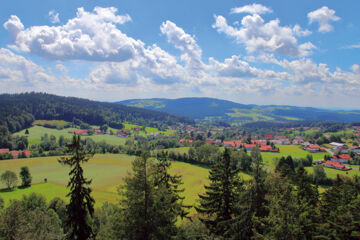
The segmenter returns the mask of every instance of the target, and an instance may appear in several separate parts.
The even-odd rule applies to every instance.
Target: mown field
[[[48,201],[56,197],[66,199],[67,190],[66,185],[68,181],[68,174],[69,168],[61,165],[58,161],[59,157],[45,157],[41,158],[16,159],[0,161],[0,174],[6,170],[14,171],[18,174],[22,166],[28,166],[33,178],[33,184],[30,188],[18,189],[9,192],[5,190],[0,191],[0,196],[5,199],[5,204],[9,203],[10,199],[19,199],[24,195],[34,192],[43,194]],[[96,207],[100,207],[105,202],[117,203],[119,199],[117,192],[117,187],[123,183],[123,179],[131,170],[131,162],[136,157],[123,154],[96,154],[88,163],[84,164],[84,170],[85,176],[92,179],[91,186],[93,190],[92,194],[96,201]],[[185,198],[185,204],[192,205],[198,200],[198,194],[204,191],[203,185],[208,184],[208,168],[198,166],[181,162],[172,162],[172,166],[169,172],[182,176],[183,184],[182,186],[185,190],[183,194]],[[250,179],[250,176],[244,173],[240,173],[244,180]],[[0,182],[0,188],[5,188],[4,184]],[[47,178],[47,183],[43,183],[45,178]]]
[[[324,158],[324,156],[330,154],[326,152],[312,153],[310,153],[302,149],[300,145],[277,145],[280,151],[279,153],[262,152],[261,154],[263,158],[265,164],[270,166],[274,166],[274,159],[276,158],[280,158],[283,156],[291,156],[294,158],[304,158],[308,155],[312,156],[314,160],[319,160]]]
[[[59,157],[44,157],[42,158],[35,158],[8,160],[0,161],[0,174],[6,170],[14,171],[18,174],[22,166],[28,166],[32,176],[34,185],[29,188],[23,189],[17,189],[11,192],[3,191],[0,192],[1,197],[4,198],[6,205],[12,199],[19,199],[24,194],[28,194],[32,192],[36,192],[44,194],[48,200],[57,197],[65,198],[67,191],[66,186],[68,179],[68,174],[69,168],[61,165],[58,161]],[[104,154],[106,155],[96,154],[89,162],[84,165],[84,170],[85,176],[92,179],[93,195],[96,201],[96,207],[107,201],[115,203],[118,201],[117,188],[123,182],[123,178],[131,171],[131,163],[134,157],[123,154]],[[203,185],[207,183],[208,169],[190,164],[179,162],[173,162],[171,172],[183,176],[183,186],[185,189],[184,195],[186,204],[193,204],[197,198],[197,194],[203,192]],[[5,188],[5,184],[1,183],[0,188]],[[43,183],[45,178],[47,178],[47,183]]]
[[[53,135],[58,139],[61,135],[69,139],[74,135],[70,133],[67,132],[70,130],[77,130],[73,128],[71,128],[61,129],[61,130],[42,127],[43,126],[34,126],[28,129],[30,134],[26,135],[25,132],[27,130],[23,130],[14,134],[15,135],[24,136],[28,136],[29,145],[35,144],[39,144],[41,142],[41,138],[46,132],[49,136]],[[85,138],[90,138],[97,142],[104,141],[109,144],[116,145],[124,145],[127,138],[122,138],[112,135],[99,134],[99,135],[93,134],[95,135],[85,137],[81,137],[84,139]]]
[[[50,124],[62,126],[68,123],[67,122],[54,120],[48,121],[42,120],[38,120],[33,123],[35,124],[39,124],[29,128],[28,127],[29,133],[28,135],[25,134],[25,129],[21,131],[14,134],[19,136],[28,136],[29,145],[35,144],[39,144],[41,142],[41,138],[44,134],[53,135],[58,139],[61,135],[67,138],[71,138],[73,134],[67,132],[70,130],[77,130],[74,128],[66,128],[59,130],[60,129],[47,128],[39,125]],[[128,138],[123,138],[112,135],[100,134],[97,135],[95,134],[91,136],[83,137],[84,138],[92,138],[95,142],[106,141],[106,143],[113,145],[124,145],[127,139]],[[159,131],[157,128],[147,127],[146,126],[145,131],[139,131],[135,134],[144,135],[151,133],[155,133],[159,132],[164,135],[169,135],[174,133],[176,131],[169,129],[166,131]],[[126,123],[124,123],[124,129],[132,129],[136,127],[142,128],[142,126]],[[112,128],[108,128],[115,133],[120,130]],[[99,128],[99,126],[91,126],[94,128]]]

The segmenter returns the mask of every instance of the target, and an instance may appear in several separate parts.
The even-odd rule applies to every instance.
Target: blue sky
[[[0,93],[12,93],[28,91],[39,91],[68,96],[75,96],[105,101],[115,101],[132,98],[145,98],[214,97],[247,104],[267,104],[308,106],[331,108],[360,108],[360,16],[357,12],[360,7],[360,0],[298,1],[278,0],[248,1],[202,1],[134,0],[130,1],[92,0],[81,1],[13,0],[0,2]]]

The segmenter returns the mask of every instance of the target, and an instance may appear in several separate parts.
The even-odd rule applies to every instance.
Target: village
[[[178,139],[179,146],[192,146],[197,142],[202,142],[205,144],[236,149],[243,149],[247,151],[252,151],[256,146],[262,153],[277,153],[281,154],[279,146],[284,145],[294,145],[309,153],[327,153],[323,159],[315,159],[314,164],[343,171],[347,171],[353,169],[346,164],[353,163],[355,158],[360,155],[360,148],[357,140],[360,136],[360,127],[355,126],[350,129],[346,129],[349,133],[341,136],[342,142],[331,142],[319,144],[308,136],[306,133],[322,132],[320,127],[285,128],[276,130],[276,133],[267,133],[260,135],[242,131],[237,127],[227,126],[229,127],[205,127],[201,124],[195,126],[179,124],[178,126],[171,128],[171,132],[167,134],[159,131],[154,131],[147,133],[142,126],[136,126],[119,130],[110,129],[105,126],[97,128],[68,130],[67,134],[73,134],[88,137],[95,135],[107,135],[127,139],[134,139],[134,136],[141,135],[150,139],[161,137]],[[0,157],[13,158],[22,158],[31,157],[31,150],[23,150],[11,151],[7,149],[0,149]],[[330,140],[332,135],[326,134],[322,134],[323,138]],[[347,141],[351,138],[352,142]]]

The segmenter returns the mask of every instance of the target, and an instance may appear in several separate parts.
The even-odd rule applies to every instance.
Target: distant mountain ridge
[[[298,120],[321,121],[352,122],[360,121],[360,111],[332,110],[321,109],[309,107],[284,106],[272,105],[265,106],[250,104],[241,104],[230,101],[212,98],[184,98],[174,99],[155,98],[151,99],[132,99],[116,102],[124,105],[160,111],[180,116],[190,117],[191,118],[204,120],[205,119],[212,119],[234,121],[291,121]]]

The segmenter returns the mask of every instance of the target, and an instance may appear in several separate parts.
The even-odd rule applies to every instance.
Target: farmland
[[[77,130],[74,128],[63,128],[65,129],[48,128],[41,126],[47,124],[61,127],[69,123],[63,121],[59,121],[55,120],[49,121],[41,120],[37,120],[31,128],[28,128],[29,134],[25,135],[26,129],[16,133],[13,135],[24,136],[28,136],[29,145],[38,144],[41,142],[41,138],[44,134],[53,135],[58,139],[61,135],[68,139],[72,137],[73,134],[67,132],[71,130]],[[84,137],[85,138],[92,138],[95,142],[106,141],[106,143],[113,145],[122,145],[125,143],[127,138],[121,138],[114,135],[104,134],[97,134],[99,135],[93,134],[95,135]],[[141,130],[135,133],[141,135],[145,135],[151,133],[156,133],[158,132],[164,135],[169,135],[174,133],[174,130],[168,129],[165,131],[159,131],[159,129],[151,127],[145,127],[145,131]],[[124,129],[128,129],[130,130],[136,127],[143,128],[142,126],[128,123],[124,123]],[[112,128],[108,128],[115,133],[120,130]],[[92,126],[94,128],[98,130],[99,126]]]
[[[60,165],[57,161],[60,157],[45,157],[43,158],[38,158],[20,159],[0,161],[0,172],[10,170],[19,173],[21,166],[28,166],[33,178],[33,186],[26,189],[20,189],[10,192],[2,192],[2,196],[7,204],[11,198],[20,198],[23,194],[27,194],[31,192],[43,193],[48,200],[56,196],[64,198],[67,191],[65,187],[68,180],[68,168]],[[84,172],[86,177],[93,179],[92,184],[93,194],[98,206],[106,201],[113,202],[117,202],[117,187],[121,184],[123,179],[131,169],[131,162],[135,157],[122,154],[118,155],[108,154],[103,155],[95,155],[89,162],[84,165]],[[198,193],[202,191],[203,184],[207,182],[208,169],[181,162],[174,162],[170,172],[182,175],[184,184],[186,201],[187,204],[193,204],[196,198]],[[44,178],[47,178],[48,183],[44,183]],[[6,187],[1,183],[0,188]]]
[[[8,160],[0,161],[0,173],[6,170],[14,171],[18,174],[22,166],[28,166],[33,178],[33,185],[29,188],[19,189],[9,192],[2,190],[1,195],[7,205],[11,199],[19,199],[23,194],[27,194],[34,192],[44,194],[48,201],[57,196],[65,199],[67,191],[66,186],[68,179],[68,168],[61,165],[58,162],[59,157],[44,157],[42,158],[35,158]],[[131,171],[131,162],[135,157],[123,154],[96,154],[88,163],[84,164],[84,172],[86,177],[92,179],[92,183],[93,195],[96,201],[96,207],[101,206],[105,202],[110,202],[115,203],[118,201],[117,188],[123,181],[122,179]],[[193,205],[198,197],[199,193],[203,192],[203,185],[208,183],[208,169],[203,167],[181,162],[173,162],[170,172],[173,174],[177,174],[182,176],[185,200],[185,204]],[[250,179],[249,175],[241,173],[241,176],[246,180]],[[0,188],[6,188],[1,182]],[[47,183],[43,183],[45,178],[47,178]]]
[[[73,134],[67,132],[70,130],[77,130],[74,128],[68,128],[59,130],[57,129],[46,128],[41,126],[34,126],[30,128],[28,129],[30,134],[26,135],[25,133],[26,129],[14,134],[15,135],[24,136],[28,136],[29,145],[35,144],[39,144],[41,141],[41,137],[45,135],[43,134],[54,135],[57,139],[62,135],[66,138],[71,138]],[[94,135],[83,138],[90,138],[94,140],[96,142],[105,141],[109,144],[116,145],[121,145],[125,143],[126,139],[127,138],[120,138],[116,136],[110,135],[101,134],[97,135],[94,134]]]

